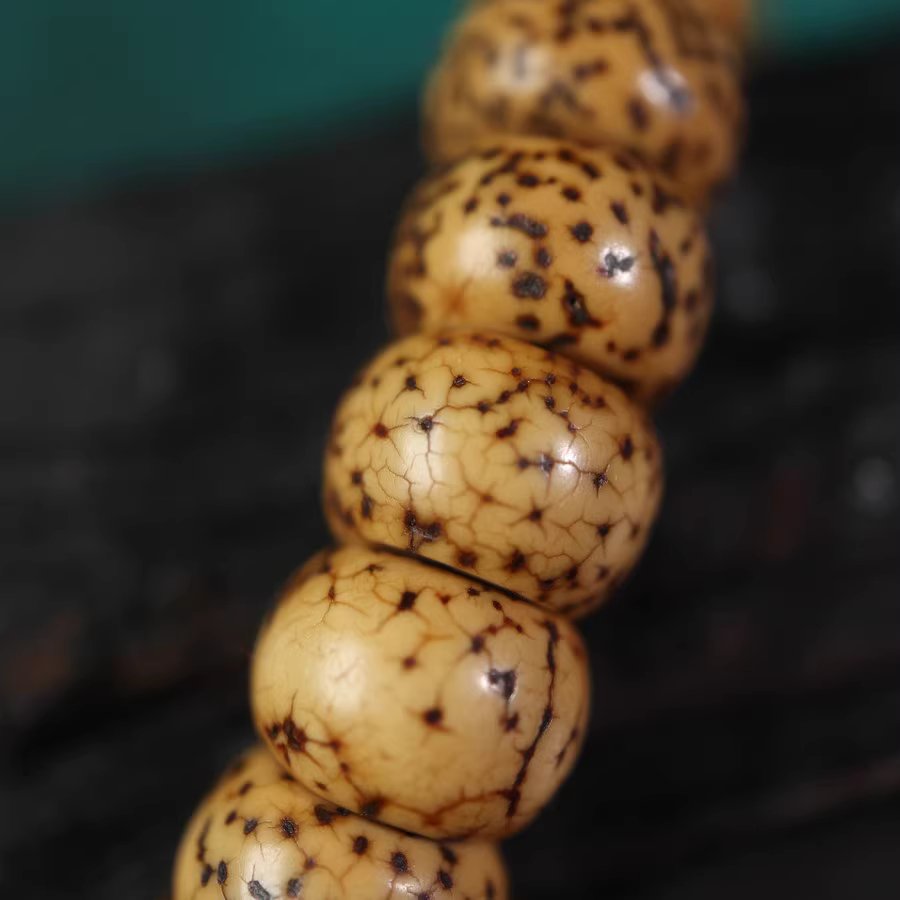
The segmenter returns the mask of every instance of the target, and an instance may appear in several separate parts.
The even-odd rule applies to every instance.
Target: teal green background
[[[0,95],[3,126],[0,135],[0,195],[22,199],[62,186],[81,185],[150,169],[183,168],[217,159],[250,158],[255,154],[317,141],[337,128],[347,129],[411,103],[424,72],[437,53],[442,31],[459,9],[458,0],[343,0],[245,0],[6,0],[0,12]],[[759,43],[773,52],[824,51],[889,32],[900,20],[900,0],[772,0],[759,6]]]

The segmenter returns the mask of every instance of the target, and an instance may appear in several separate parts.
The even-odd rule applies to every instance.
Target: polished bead
[[[553,348],[618,381],[643,400],[659,398],[681,380],[693,364],[705,333],[712,302],[711,256],[702,221],[667,182],[624,152],[590,151],[551,139],[510,137],[489,145],[425,180],[412,194],[399,225],[389,263],[388,294],[395,326],[401,334],[461,327],[490,328]]]
[[[659,503],[662,479],[660,450],[645,412],[618,388],[566,358],[527,343],[489,333],[461,332],[443,336],[416,335],[387,346],[361,374],[337,409],[326,453],[324,499],[329,524],[339,541],[379,543],[454,567],[563,613],[583,614],[606,598],[636,562],[647,539]]]
[[[507,836],[525,826],[550,799],[576,760],[589,710],[589,678],[585,652],[576,630],[565,619],[491,589],[464,576],[416,559],[353,545],[319,555],[290,582],[261,633],[252,662],[251,701],[256,728],[283,763],[307,788],[334,802],[403,829],[435,838]]]
[[[292,900],[384,900],[395,897],[470,897],[482,900],[506,900],[507,881],[501,857],[493,845],[477,842],[463,844],[437,843],[398,831],[351,814],[345,809],[322,801],[291,779],[263,747],[257,747],[239,759],[198,807],[177,850],[171,900]]]

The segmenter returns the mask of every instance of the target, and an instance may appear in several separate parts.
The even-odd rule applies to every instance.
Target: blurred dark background
[[[0,704],[0,896],[154,900],[165,893],[175,841],[194,804],[229,758],[252,739],[246,700],[247,656],[272,591],[288,572],[328,540],[319,507],[319,460],[332,408],[355,368],[386,338],[381,288],[385,250],[399,205],[419,172],[411,61],[390,90],[398,99],[314,128],[217,157],[172,138],[148,166],[129,147],[116,165],[98,156],[82,169],[50,142],[25,179],[10,162],[2,181],[14,187],[0,219]],[[720,295],[713,329],[699,369],[659,415],[668,461],[668,497],[650,551],[625,592],[583,626],[591,649],[596,697],[591,733],[576,773],[536,825],[506,845],[518,898],[864,898],[896,898],[900,890],[900,36],[760,51],[749,78],[750,132],[740,176],[713,216]]]

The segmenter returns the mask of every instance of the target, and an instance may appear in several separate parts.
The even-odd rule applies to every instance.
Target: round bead
[[[616,387],[564,357],[520,341],[491,334],[461,332],[442,336],[415,335],[388,346],[365,370],[338,406],[326,455],[324,481],[326,515],[334,535],[343,542],[369,542],[408,551],[454,567],[564,613],[583,614],[607,597],[638,559],[657,511],[661,490],[661,453],[645,412]]]
[[[486,843],[440,844],[400,832],[356,816],[343,809],[317,799],[285,773],[264,748],[258,747],[239,759],[198,808],[186,830],[176,855],[172,900],[291,900],[383,900],[395,897],[465,897],[506,900],[507,880],[499,852]]]
[[[314,559],[290,583],[260,635],[252,663],[251,698],[255,727],[303,785],[330,800],[389,824],[433,838],[504,837],[524,827],[549,800],[570,771],[579,750],[589,707],[589,677],[584,649],[576,630],[564,619],[457,574],[409,557],[358,547],[346,547]]]
[[[655,399],[680,381],[692,365],[702,343],[711,309],[711,258],[702,220],[659,178],[626,153],[584,150],[548,138],[505,138],[424,181],[412,195],[398,229],[389,265],[388,294],[397,330],[402,334],[465,326],[489,328],[549,346],[623,383],[643,399]]]
[[[426,149],[434,161],[447,162],[463,155],[488,134],[544,134],[590,145],[604,144],[633,150],[678,182],[691,197],[702,203],[712,188],[728,176],[734,164],[742,123],[739,65],[733,38],[706,18],[688,0],[562,0],[490,0],[470,9],[458,24],[427,88],[424,111]]]

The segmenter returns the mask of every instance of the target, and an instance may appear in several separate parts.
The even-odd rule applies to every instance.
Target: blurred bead
[[[492,135],[533,134],[553,136],[588,145],[603,144],[635,152],[676,181],[698,203],[705,202],[711,189],[730,175],[740,137],[742,117],[738,59],[733,40],[685,2],[677,4],[663,0],[591,0],[550,3],[545,0],[491,0],[469,10],[454,31],[428,86],[424,107],[426,151],[435,162],[447,162],[463,156],[479,141]]]

